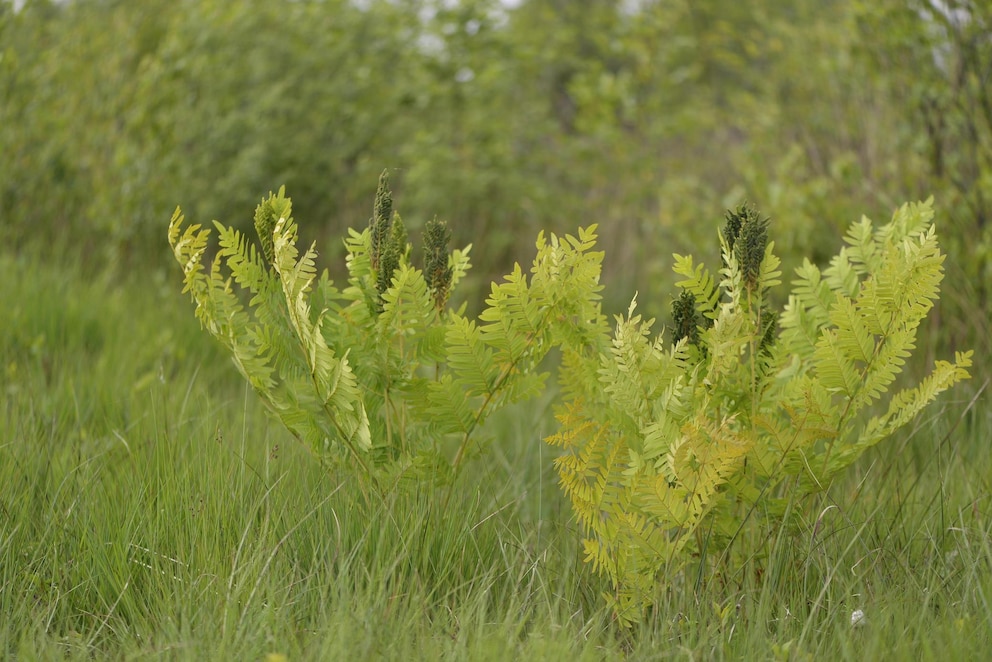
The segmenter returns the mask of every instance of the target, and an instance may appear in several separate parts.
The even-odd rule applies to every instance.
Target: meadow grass
[[[598,595],[609,587],[582,563],[580,536],[555,483],[551,451],[539,439],[553,430],[551,395],[493,418],[484,447],[452,488],[454,497],[413,484],[369,500],[346,476],[327,470],[268,417],[229,362],[196,323],[171,274],[144,276],[126,284],[84,277],[71,264],[54,266],[32,257],[0,256],[4,316],[0,320],[0,369],[3,376],[0,436],[0,658],[31,659],[514,659],[983,659],[992,646],[992,414],[985,392],[968,408],[988,366],[977,366],[975,384],[957,391],[905,433],[873,452],[822,498],[795,504],[781,528],[746,532],[715,577],[690,570],[662,586],[644,623],[630,630],[616,628]],[[851,613],[860,608],[866,617],[852,628]]]

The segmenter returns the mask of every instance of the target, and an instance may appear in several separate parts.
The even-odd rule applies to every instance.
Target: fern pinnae
[[[636,430],[648,411],[648,396],[642,373],[642,357],[647,347],[647,337],[651,322],[642,322],[641,315],[633,315],[636,305],[636,295],[628,310],[627,318],[616,316],[616,330],[608,356],[603,356],[601,360],[600,377],[604,392],[610,396],[611,405],[624,419],[628,420],[632,430]]]
[[[790,295],[779,318],[779,324],[782,330],[778,344],[782,349],[785,356],[794,356],[799,361],[809,358],[814,353],[822,323],[818,323],[813,317],[808,309],[796,295]]]
[[[396,443],[405,448],[407,430],[404,407],[394,399],[401,394],[410,376],[410,371],[406,366],[416,364],[419,345],[416,335],[422,331],[433,317],[435,312],[426,283],[421,272],[408,264],[404,258],[394,273],[390,287],[381,296],[381,311],[375,319],[377,354],[380,365],[379,373],[383,376],[380,395],[387,410],[384,418],[386,426],[386,446],[392,446]]]
[[[470,253],[472,248],[472,244],[467,244],[464,248],[453,250],[449,257],[449,266],[451,270],[451,282],[450,289],[454,290],[464,278],[471,267]]]
[[[876,234],[876,241],[881,244],[890,243],[897,243],[905,238],[919,233],[925,228],[931,226],[935,213],[933,206],[934,197],[930,196],[927,200],[920,202],[909,202],[896,209],[889,223],[877,229]]]
[[[877,272],[882,264],[882,257],[878,249],[873,230],[873,225],[870,220],[863,216],[859,222],[852,224],[844,237],[844,241],[848,244],[848,255],[854,269],[858,275],[863,276]]]
[[[178,206],[170,221],[167,237],[169,242],[172,247],[174,256],[181,266],[184,276],[184,288],[182,293],[190,292],[193,284],[203,277],[204,267],[202,263],[202,257],[206,250],[210,234],[210,229],[202,229],[201,224],[191,224],[181,231],[185,218]]]
[[[684,276],[683,280],[676,281],[675,285],[686,290],[695,297],[697,308],[702,315],[711,319],[715,317],[720,294],[714,278],[703,264],[694,265],[692,255],[686,256],[673,254],[674,262],[673,271],[678,275]]]
[[[537,251],[531,271],[532,275],[529,285],[518,264],[502,283],[493,285],[487,308],[478,317],[484,324],[478,328],[478,335],[475,339],[454,337],[457,342],[454,347],[449,341],[449,364],[457,376],[463,369],[476,370],[471,364],[464,362],[465,348],[480,344],[474,354],[484,362],[487,375],[485,391],[471,427],[466,432],[456,452],[452,466],[457,472],[476,426],[484,421],[495,406],[512,400],[522,393],[532,393],[534,386],[543,383],[543,377],[521,383],[523,373],[532,372],[550,349],[550,337],[555,335],[556,324],[567,323],[567,316],[562,308],[562,302],[575,300],[581,292],[583,300],[593,297],[598,290],[598,265],[603,256],[590,251],[595,235],[595,226],[580,230],[578,239],[568,236],[562,241],[553,233],[548,239],[541,232],[536,242]],[[452,316],[453,320],[467,330],[459,316]],[[575,288],[571,295],[561,294]]]
[[[820,269],[806,258],[804,258],[803,264],[795,270],[797,277],[793,282],[792,294],[811,320],[813,325],[817,330],[828,322],[830,307],[835,299],[835,295],[829,284],[823,279]]]
[[[307,296],[316,277],[315,257],[316,253],[313,245],[300,256],[295,244],[297,236],[295,224],[289,215],[278,218],[273,231],[274,268],[280,279],[286,299],[288,316],[307,362],[307,367],[314,394],[318,397],[319,405],[333,425],[339,438],[351,452],[352,457],[363,467],[363,473],[368,473],[368,468],[361,452],[371,447],[367,413],[358,393],[356,381],[345,356],[338,360],[327,344],[321,331],[323,311],[313,323]],[[288,214],[290,210],[287,204],[283,212]]]
[[[833,292],[839,292],[850,298],[856,297],[859,291],[860,283],[857,271],[849,259],[847,247],[842,247],[838,253],[831,260],[829,265],[822,273],[823,278]]]
[[[392,284],[382,295],[382,310],[375,322],[380,343],[390,342],[390,338],[402,341],[405,337],[414,335],[417,330],[425,328],[427,323],[433,316],[434,310],[422,272],[404,262],[394,273]]]
[[[467,393],[473,396],[492,396],[495,392],[499,376],[499,368],[494,360],[494,352],[482,342],[482,334],[475,322],[462,316],[453,314],[447,326],[446,339],[449,354],[448,363],[458,383],[464,387]]]
[[[237,284],[254,295],[264,290],[271,279],[268,273],[268,266],[264,261],[264,256],[258,253],[255,247],[247,237],[233,228],[227,228],[216,221],[214,224],[218,233],[218,242],[220,246],[217,257],[225,261],[230,272]]]
[[[838,344],[839,348],[849,360],[860,362],[867,368],[872,362],[876,354],[876,342],[863,320],[861,312],[857,309],[854,302],[838,293],[834,304],[831,309],[831,315],[830,320],[837,332]]]

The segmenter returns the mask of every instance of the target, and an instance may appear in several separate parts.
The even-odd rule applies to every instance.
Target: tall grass
[[[196,323],[166,276],[121,284],[81,279],[73,265],[45,266],[34,258],[0,257],[4,314],[0,319],[2,398],[0,417],[0,657],[26,659],[267,659],[459,658],[470,659],[650,659],[980,659],[992,646],[992,418],[984,392],[970,408],[968,392],[862,463],[820,501],[795,504],[782,528],[748,533],[715,578],[687,572],[661,587],[647,622],[629,632],[614,627],[598,596],[609,588],[584,568],[576,529],[554,483],[550,452],[539,440],[554,428],[549,410],[552,395],[494,419],[487,443],[442,510],[443,496],[411,485],[369,502],[351,482],[326,470],[263,414],[261,407]],[[852,628],[851,613],[860,608],[866,616]]]

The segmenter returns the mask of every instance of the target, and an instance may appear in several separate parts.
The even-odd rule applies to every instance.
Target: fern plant
[[[234,229],[215,222],[220,246],[208,260],[209,229],[187,224],[177,208],[167,234],[202,325],[228,349],[236,366],[272,414],[296,437],[333,466],[353,469],[367,487],[393,485],[401,475],[447,482],[473,448],[481,426],[493,411],[542,391],[547,375],[537,368],[552,346],[580,344],[591,331],[585,324],[600,314],[597,306],[601,253],[592,251],[596,229],[580,230],[578,237],[538,237],[536,256],[528,278],[518,264],[502,283],[495,284],[477,321],[448,306],[451,294],[469,269],[469,247],[449,252],[450,231],[436,219],[425,224],[423,270],[414,265],[404,223],[394,209],[387,175],[382,173],[368,228],[350,231],[346,240],[348,281],[340,290],[316,266],[316,246],[301,252],[290,200],[283,189],[263,200],[254,213],[258,245]]]
[[[707,551],[726,549],[747,520],[779,522],[788,500],[827,489],[835,475],[914,417],[941,392],[968,376],[972,352],[957,353],[953,362],[937,361],[931,373],[916,385],[889,393],[915,346],[916,331],[938,297],[943,261],[933,224],[932,201],[900,207],[888,224],[876,228],[867,218],[853,225],[845,237],[846,244],[823,272],[807,260],[799,269],[783,312],[772,312],[771,293],[780,283],[779,261],[768,238],[768,221],[747,205],[728,213],[720,238],[723,266],[715,275],[690,257],[675,255],[675,269],[682,292],[673,305],[674,328],[670,342],[650,335],[653,322],[636,314],[636,297],[626,316],[616,317],[615,331],[591,342],[566,348],[560,377],[566,400],[559,413],[560,430],[546,441],[566,450],[556,461],[560,482],[586,535],[584,556],[596,571],[608,577],[614,589],[606,598],[623,625],[639,620],[652,597],[693,560],[705,568]]]

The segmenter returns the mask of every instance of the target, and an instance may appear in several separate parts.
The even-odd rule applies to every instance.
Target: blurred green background
[[[939,317],[940,343],[988,351],[988,296],[992,242],[992,4],[984,0],[706,0],[512,0],[78,0],[70,2],[0,0],[0,236],[5,250],[78,261],[87,269],[131,279],[172,267],[164,238],[167,220],[178,204],[194,222],[222,221],[248,228],[255,203],[285,183],[308,241],[317,239],[324,266],[341,273],[341,235],[367,222],[379,171],[390,170],[399,210],[415,235],[434,214],[451,223],[457,244],[473,243],[476,287],[529,260],[538,230],[568,231],[598,222],[606,252],[607,294],[618,308],[637,290],[641,306],[665,319],[671,293],[671,252],[715,253],[715,231],[724,209],[747,198],[773,219],[773,233],[788,269],[805,255],[821,261],[839,248],[839,233],[863,214],[882,222],[903,201],[936,196],[940,237],[950,257]]]

